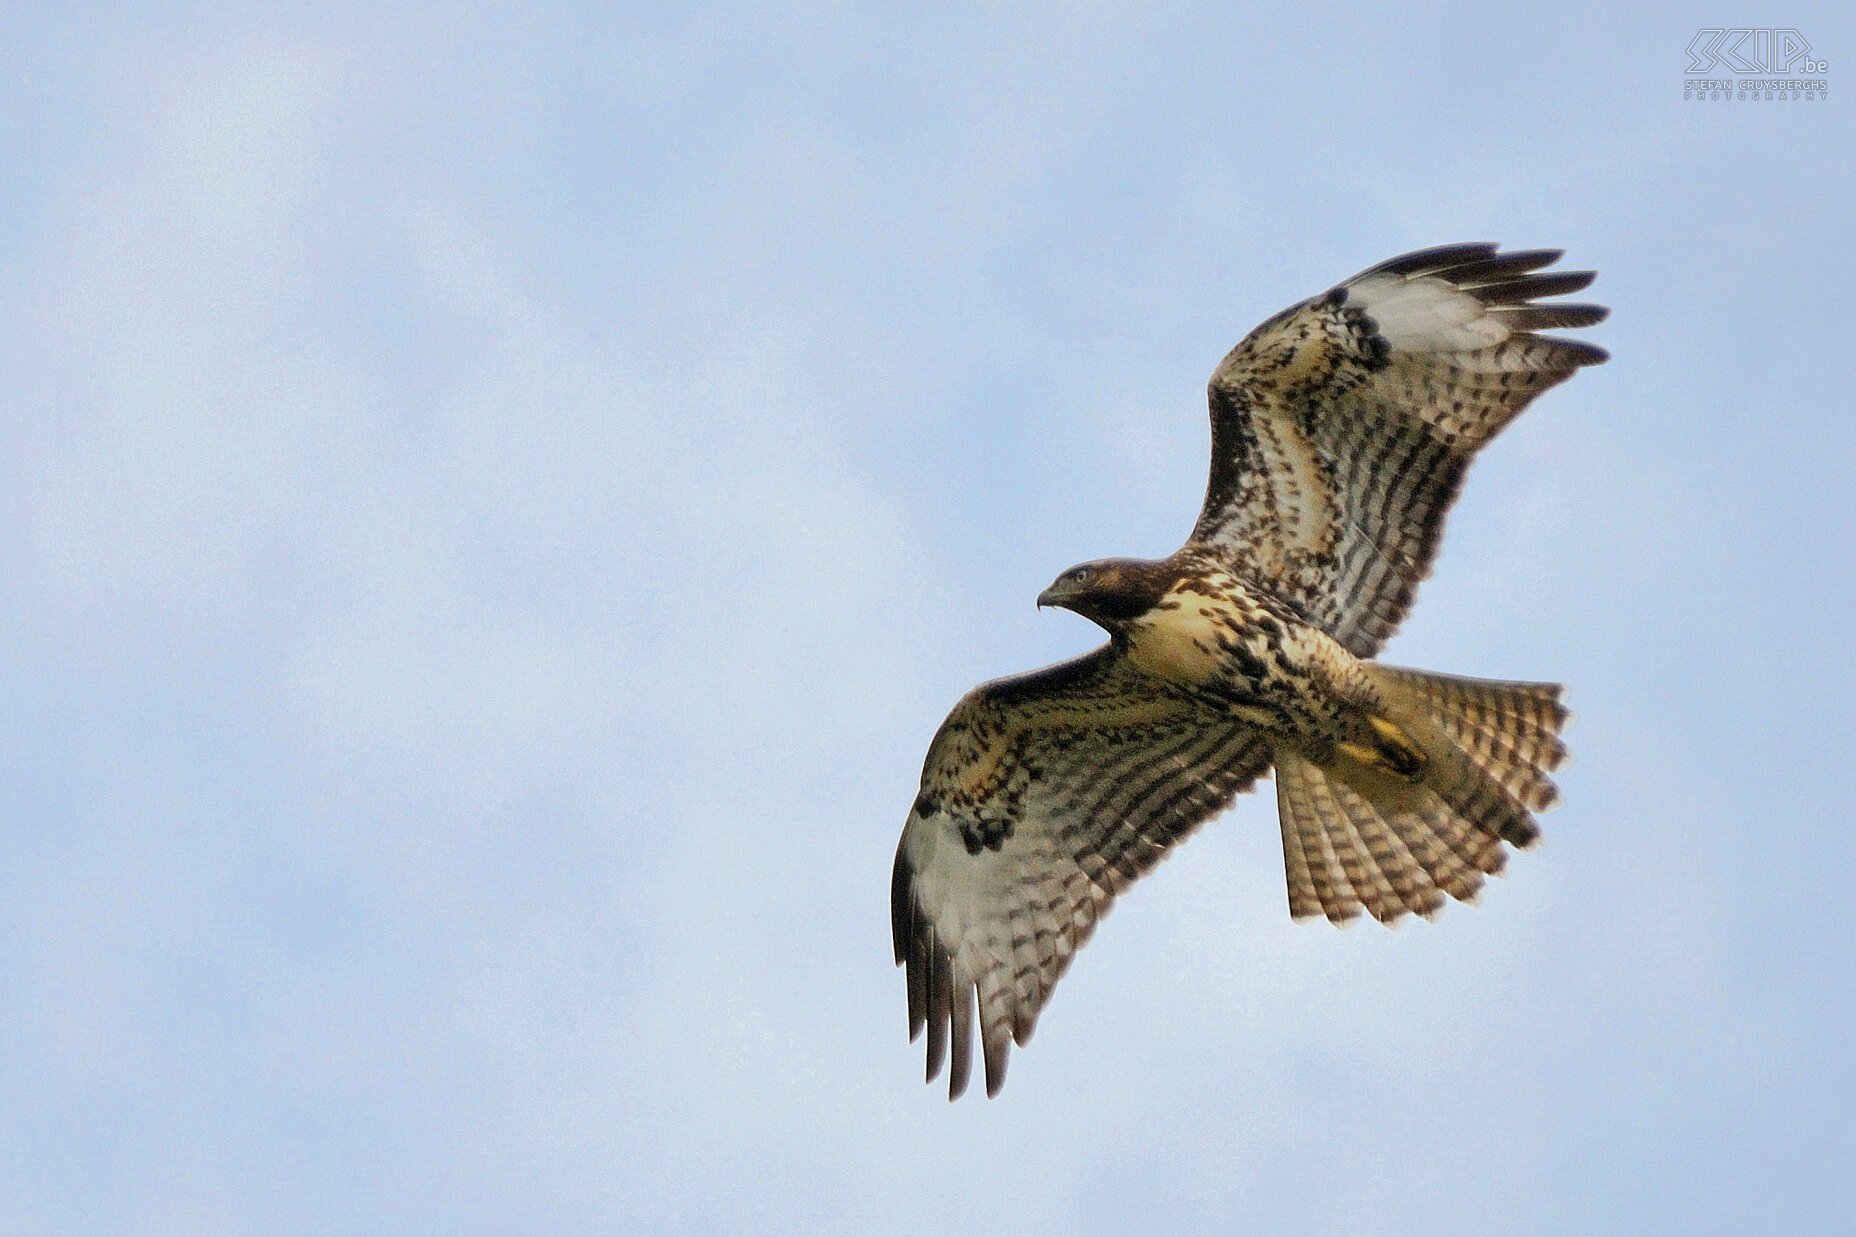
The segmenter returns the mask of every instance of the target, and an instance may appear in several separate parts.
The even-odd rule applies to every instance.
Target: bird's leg
[[[1369,713],[1365,719],[1369,734],[1361,736],[1365,741],[1345,740],[1336,743],[1336,750],[1359,763],[1382,769],[1407,781],[1415,783],[1421,780],[1429,759],[1406,731],[1396,723],[1379,714]]]

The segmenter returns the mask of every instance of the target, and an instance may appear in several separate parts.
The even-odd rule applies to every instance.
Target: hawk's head
[[[1149,611],[1169,590],[1181,573],[1171,562],[1130,559],[1104,559],[1082,564],[1063,572],[1037,599],[1038,607],[1053,606],[1070,609],[1114,633]]]

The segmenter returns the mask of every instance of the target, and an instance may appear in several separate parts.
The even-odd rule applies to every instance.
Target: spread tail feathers
[[[1408,737],[1423,756],[1422,769],[1402,775],[1395,761],[1362,759],[1349,744],[1323,764],[1288,749],[1277,752],[1278,796],[1291,914],[1297,919],[1323,914],[1337,924],[1351,921],[1362,909],[1388,924],[1410,911],[1430,918],[1442,907],[1445,895],[1473,902],[1486,874],[1501,872],[1507,857],[1502,842],[1527,849],[1540,839],[1532,814],[1556,804],[1558,793],[1547,775],[1567,758],[1557,734],[1568,720],[1558,685],[1481,680],[1373,665],[1367,665],[1385,705],[1386,717],[1374,719],[1374,730]]]

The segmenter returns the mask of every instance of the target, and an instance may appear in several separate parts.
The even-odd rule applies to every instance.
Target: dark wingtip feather
[[[927,968],[924,960],[913,959],[908,963],[905,973],[909,1035],[909,1040],[912,1044],[920,1035],[926,1023],[928,1005],[927,982]]]
[[[913,918],[912,871],[903,848],[899,846],[892,872],[891,897],[892,937],[896,965],[904,965],[908,960],[913,934]]]
[[[949,1095],[949,1101],[957,1099],[967,1090],[971,1075],[972,1061],[973,991],[962,977],[956,984],[950,1007],[951,1023],[951,1049]]]
[[[1403,254],[1381,263],[1361,273],[1356,279],[1373,274],[1393,274],[1409,276],[1434,272],[1490,259],[1496,254],[1499,245],[1494,242],[1466,242],[1432,247]]]
[[[939,1074],[947,1055],[951,986],[951,969],[947,960],[939,955],[931,928],[923,944],[922,961],[929,970],[927,988],[928,996],[926,1026],[927,1033],[925,1081],[931,1083]]]
[[[1464,289],[1490,306],[1516,305],[1543,298],[1564,295],[1583,290],[1596,279],[1597,272],[1589,270],[1527,275],[1496,283],[1488,283]],[[1445,272],[1447,277],[1455,272]]]
[[[979,1009],[985,1070],[986,1092],[989,1099],[995,1097],[1004,1084],[1017,1021],[1016,1007],[1026,1003],[1007,993],[995,990],[994,1001],[999,1003],[990,1009],[986,999],[982,997]]]
[[[929,983],[931,967],[929,952],[925,949],[913,886],[914,873],[903,848],[899,847],[892,875],[891,904],[893,941],[896,964],[905,968],[909,1038],[912,1043],[920,1036],[927,1019],[930,1003]]]
[[[1559,249],[1537,249],[1499,253],[1490,259],[1450,268],[1448,272],[1451,281],[1461,287],[1470,287],[1486,283],[1502,282],[1552,264],[1564,256],[1564,251]]]
[[[1578,367],[1602,364],[1610,359],[1610,353],[1603,348],[1582,340],[1564,339],[1549,337],[1536,337],[1554,345],[1558,354],[1567,364]]]
[[[1525,331],[1576,328],[1595,325],[1609,317],[1609,309],[1595,304],[1569,303],[1565,304],[1537,304],[1493,309],[1488,311],[1510,329]]]

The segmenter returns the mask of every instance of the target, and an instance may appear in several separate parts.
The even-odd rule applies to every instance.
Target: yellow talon
[[[1337,750],[1357,762],[1382,769],[1411,782],[1420,781],[1428,758],[1406,732],[1394,722],[1377,715],[1369,715],[1367,722],[1374,733],[1375,743],[1371,746],[1345,741],[1336,744]]]

